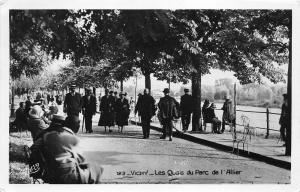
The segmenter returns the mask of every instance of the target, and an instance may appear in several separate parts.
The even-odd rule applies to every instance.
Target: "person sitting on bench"
[[[221,133],[220,130],[221,126],[221,122],[216,116],[214,110],[216,107],[217,106],[213,103],[212,102],[209,108],[208,107],[206,113],[207,111],[206,117],[208,121],[212,123],[212,132],[217,133]]]
[[[208,118],[207,117],[207,111],[209,107],[209,100],[205,100],[203,106],[202,105],[202,110],[203,120],[204,130],[206,130],[206,123],[213,123],[211,122],[210,122]]]
[[[34,105],[30,111],[29,112],[29,118],[27,124],[28,129],[31,133],[33,141],[34,143],[39,136],[42,132],[44,130],[48,127],[45,122],[42,118],[44,112],[43,112],[42,108],[38,105]]]

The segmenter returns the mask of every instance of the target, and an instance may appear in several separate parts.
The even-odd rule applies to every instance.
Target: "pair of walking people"
[[[115,96],[113,96],[113,91],[111,91],[105,90],[105,94],[100,100],[100,114],[101,112],[100,118],[98,124],[98,126],[104,126],[106,132],[106,127],[108,127],[110,133],[111,131],[112,133],[111,127],[115,127],[115,122],[118,126],[119,130],[123,131],[124,126],[128,125],[128,121],[130,112],[130,108],[128,99],[126,99],[125,94],[126,93],[120,92],[119,94],[119,98]]]
[[[77,133],[80,127],[79,113],[82,112],[84,117],[85,123],[86,132],[92,133],[93,132],[92,127],[92,117],[95,115],[96,111],[96,99],[94,95],[92,94],[92,90],[90,89],[86,89],[85,96],[81,97],[80,93],[75,92],[75,85],[71,85],[69,89],[71,91],[66,95],[64,103],[64,112],[68,114],[66,115],[73,120],[73,121],[78,123],[76,123],[77,127],[74,130],[75,133]]]
[[[168,133],[169,137],[169,140],[172,141],[172,136],[173,122],[174,118],[178,118],[179,114],[178,110],[179,104],[174,98],[169,96],[170,91],[167,87],[163,92],[164,92],[165,96],[161,98],[158,104],[158,110],[159,108],[158,117],[160,121],[163,126],[163,134],[160,139],[165,139]],[[138,112],[141,117],[142,126],[143,132],[143,138],[145,139],[149,138],[150,130],[150,125],[151,119],[155,114],[156,111],[155,102],[154,98],[150,95],[149,89],[145,89],[143,95],[140,95],[135,109],[135,114]]]

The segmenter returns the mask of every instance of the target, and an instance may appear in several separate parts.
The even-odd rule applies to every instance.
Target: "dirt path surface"
[[[118,133],[115,128],[111,133],[105,132],[103,127],[94,126],[94,133],[90,134],[84,133],[78,133],[81,139],[80,148],[84,153],[89,161],[104,167],[104,172],[101,180],[105,183],[290,183],[290,171],[250,159],[237,156],[227,152],[219,151],[215,149],[176,138],[171,142],[167,140],[163,140],[159,139],[160,135],[159,133],[151,130],[150,139],[142,139],[142,134],[141,127],[131,125],[125,128],[124,133]]]

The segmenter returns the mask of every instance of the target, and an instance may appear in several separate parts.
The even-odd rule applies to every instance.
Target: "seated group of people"
[[[217,106],[213,103],[210,104],[209,100],[205,100],[202,109],[202,113],[204,122],[204,126],[206,126],[206,123],[212,123],[212,132],[217,133],[223,133],[225,129],[225,125],[232,125],[234,128],[236,125],[236,118],[234,112],[232,101],[228,98],[226,98],[222,108],[220,109],[223,110],[222,121],[217,118],[219,117],[216,116],[214,111],[216,107]]]
[[[48,171],[43,179],[46,183],[61,184],[71,184],[69,183],[78,184],[84,183],[91,184],[100,182],[100,177],[103,171],[102,167],[93,165],[86,163],[85,159],[82,154],[78,153],[77,146],[78,148],[79,138],[74,134],[79,122],[70,117],[66,117],[55,114],[52,114],[47,120],[44,116],[44,111],[40,105],[36,104],[31,107],[28,113],[25,113],[24,103],[20,102],[20,107],[16,112],[16,117],[18,126],[26,127],[31,133],[33,144],[30,148],[31,153],[37,153],[42,152],[46,162]]]

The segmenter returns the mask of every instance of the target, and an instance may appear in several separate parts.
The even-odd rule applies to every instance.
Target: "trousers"
[[[149,138],[150,130],[150,125],[151,117],[147,116],[141,116],[141,120],[143,133],[144,138]]]
[[[85,127],[87,132],[90,131],[92,131],[92,119],[93,115],[91,114],[87,114],[84,116],[85,120]]]
[[[189,125],[190,123],[191,113],[186,113],[188,114],[183,114],[181,118],[182,124],[182,129],[184,130],[188,130]]]
[[[169,135],[167,136],[172,137],[173,130],[173,126],[172,119],[170,118],[163,118],[162,120],[163,128],[162,133],[163,131],[163,137],[166,137],[166,135]]]

